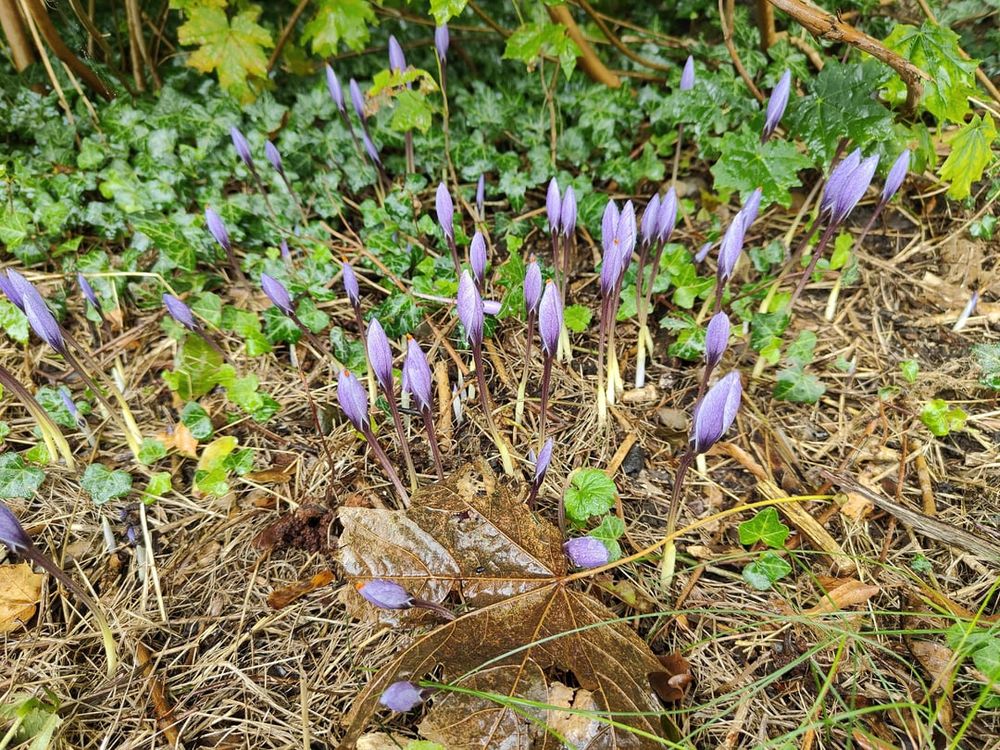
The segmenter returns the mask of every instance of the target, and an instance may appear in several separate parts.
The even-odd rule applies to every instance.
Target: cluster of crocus
[[[648,316],[650,311],[655,282],[659,272],[663,251],[673,232],[676,224],[678,205],[676,191],[672,186],[661,200],[658,193],[652,197],[644,210],[640,224],[641,241],[636,279],[636,304],[639,333],[637,342],[635,388],[642,388],[645,383],[646,354],[653,355],[653,342],[648,326]],[[648,283],[646,277],[647,261],[650,269]]]
[[[634,207],[629,200],[620,212],[612,199],[607,205],[602,218],[602,238],[603,254],[601,263],[600,282],[601,303],[599,337],[598,372],[598,405],[599,423],[604,424],[606,420],[608,403],[615,403],[616,395],[625,387],[620,374],[615,346],[615,333],[617,312],[619,307],[621,286],[636,244],[636,223]],[[607,362],[605,368],[605,355],[607,351]]]
[[[341,118],[348,130],[354,143],[356,151],[361,155],[363,145],[363,152],[371,163],[383,188],[388,184],[388,178],[378,151],[371,137],[369,130],[363,95],[359,86],[355,79],[351,78],[348,86],[351,103],[357,117],[361,125],[361,145],[348,113],[343,90],[338,77],[332,68],[327,64],[326,69],[327,86],[330,96],[337,108]]]
[[[555,271],[555,278],[562,305],[565,306],[568,279],[572,269],[575,246],[575,234],[577,218],[577,206],[576,197],[572,185],[567,186],[565,193],[561,194],[557,181],[553,177],[548,186],[546,200],[546,212],[552,245],[553,267]],[[567,330],[563,328],[560,332],[559,349],[559,358],[571,362],[572,354]]]

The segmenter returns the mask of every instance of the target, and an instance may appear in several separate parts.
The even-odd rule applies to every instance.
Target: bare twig
[[[720,23],[722,28],[725,45],[729,53],[734,66],[752,94],[759,102],[763,102],[766,98],[756,85],[745,68],[733,41],[734,0],[719,0]]]
[[[627,58],[645,67],[662,72],[670,71],[670,67],[644,57],[634,52],[625,45],[602,18],[586,0],[576,0],[579,7],[593,19],[610,44],[620,51]]]
[[[777,40],[777,35],[775,29],[774,11],[768,0],[755,0],[758,27],[760,32],[762,50],[766,52],[769,48],[775,44]]]
[[[19,73],[33,63],[35,58],[19,12],[17,7],[16,0],[0,0],[0,24],[9,46],[15,70]]]
[[[549,16],[556,22],[566,27],[567,34],[576,44],[581,52],[578,60],[580,67],[594,81],[613,88],[618,88],[621,84],[620,78],[607,68],[584,37],[566,5],[548,6]]]
[[[267,70],[270,71],[274,68],[285,46],[294,30],[295,26],[308,4],[310,0],[300,0],[282,31],[271,55],[267,65]]]

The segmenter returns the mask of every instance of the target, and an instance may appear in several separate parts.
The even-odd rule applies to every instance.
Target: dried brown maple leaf
[[[531,711],[515,700],[537,700],[545,694],[544,670],[555,668],[571,673],[605,715],[605,731],[591,743],[590,749],[660,747],[662,707],[649,679],[665,670],[634,631],[594,598],[574,589],[561,548],[562,537],[553,525],[535,516],[524,504],[522,496],[496,479],[484,464],[464,468],[448,480],[414,494],[409,511],[342,509],[341,562],[353,583],[381,577],[399,582],[414,596],[440,602],[451,592],[459,593],[473,610],[419,637],[375,675],[353,704],[340,748],[353,748],[378,706],[379,697],[391,683],[402,680],[420,681],[437,668],[452,685],[510,698],[491,701],[439,692],[428,715],[428,730],[451,747],[499,747],[514,732],[511,748],[556,747],[560,744],[536,724],[530,728],[520,717]]]
[[[36,606],[40,600],[43,576],[34,572],[29,564],[23,563],[17,565],[11,564],[0,566],[0,634],[13,632],[19,629],[33,617],[36,611]]]

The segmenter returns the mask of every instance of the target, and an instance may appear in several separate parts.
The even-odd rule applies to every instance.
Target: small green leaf
[[[43,467],[48,465],[50,461],[50,457],[45,443],[38,443],[22,453],[26,461]]]
[[[9,301],[5,299],[0,301],[0,326],[12,339],[21,344],[27,344],[29,336],[28,323],[26,315]]]
[[[81,480],[81,485],[96,505],[102,505],[114,498],[120,497],[130,492],[132,485],[132,477],[127,472],[119,470],[110,470],[101,463],[93,463],[87,467]]]
[[[144,438],[141,444],[138,458],[140,462],[145,465],[149,465],[164,457],[167,452],[163,443],[155,438]]]
[[[908,383],[912,384],[916,382],[919,372],[919,364],[917,360],[912,359],[900,362],[900,368],[903,379]]]
[[[786,355],[786,359],[797,366],[802,367],[812,362],[817,341],[817,336],[813,331],[803,330],[792,344],[789,345]]]
[[[772,548],[781,549],[791,530],[780,519],[776,510],[771,506],[760,511],[752,518],[740,524],[738,528],[740,543],[746,547],[761,542]]]
[[[348,338],[343,328],[338,326],[333,328],[330,333],[330,338],[333,354],[345,367],[358,376],[363,376],[367,369],[367,360],[363,344],[359,341],[353,340]]]
[[[622,553],[620,545],[617,540],[624,534],[625,528],[624,522],[615,515],[609,514],[603,518],[601,522],[597,527],[590,531],[588,535],[601,541],[607,548],[610,556],[609,561],[614,561],[620,558]]]
[[[446,24],[450,19],[456,17],[462,13],[467,4],[467,0],[430,0],[430,7],[431,13],[438,25]]]
[[[743,579],[756,590],[765,591],[770,589],[774,583],[790,573],[792,569],[789,563],[772,551],[767,551],[759,559],[747,565],[743,571]]]
[[[614,506],[617,492],[614,482],[601,470],[590,468],[585,468],[575,471],[564,496],[564,504],[567,516],[576,524],[583,524],[592,516],[602,515]]]
[[[826,386],[814,375],[806,372],[799,366],[784,369],[778,373],[777,380],[773,393],[775,399],[799,403],[816,403],[825,392]]]
[[[392,130],[403,133],[414,130],[426,133],[431,126],[433,110],[425,95],[418,90],[404,89],[395,95],[395,105],[389,125]]]
[[[158,499],[163,497],[172,489],[171,474],[168,472],[157,472],[152,474],[146,488],[142,494],[142,500],[147,505],[154,503]]]
[[[950,432],[963,430],[967,419],[967,414],[959,407],[951,408],[944,399],[933,399],[923,406],[920,417],[922,423],[937,437],[947,436]]]
[[[330,320],[329,315],[317,307],[315,302],[311,298],[305,297],[299,301],[296,307],[296,313],[298,317],[306,327],[314,334],[318,334],[325,330],[329,324]]]
[[[30,497],[39,487],[45,479],[45,473],[40,469],[26,466],[24,460],[21,455],[9,451],[0,455],[0,498],[17,498]]]
[[[204,440],[210,438],[213,433],[213,426],[210,418],[207,412],[196,402],[188,402],[183,408],[180,415],[181,421],[188,429],[196,440]]]
[[[585,331],[590,324],[592,317],[592,312],[588,307],[577,304],[566,306],[564,313],[564,321],[567,329],[575,333],[581,333]]]
[[[338,52],[338,46],[341,41],[352,50],[361,50],[370,38],[369,25],[377,25],[377,19],[371,3],[366,0],[320,0],[314,18],[303,28],[302,43],[310,42],[313,52],[321,57],[330,57]]]
[[[987,115],[983,116],[976,115],[967,123],[962,125],[951,140],[951,151],[941,168],[941,179],[952,182],[947,195],[954,199],[964,199],[970,195],[972,183],[980,179],[985,169],[995,159],[991,146],[997,137],[996,127],[991,116]]]
[[[532,70],[541,55],[548,55],[558,58],[564,75],[569,79],[575,67],[577,57],[580,53],[579,47],[567,36],[565,27],[561,24],[545,23],[525,23],[516,29],[507,40],[503,58],[522,61]]]
[[[1000,344],[977,344],[972,347],[971,352],[982,372],[979,378],[980,383],[994,390],[1000,390]]]

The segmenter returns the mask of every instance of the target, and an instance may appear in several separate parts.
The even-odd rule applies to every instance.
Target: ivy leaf
[[[614,514],[607,514],[597,527],[590,531],[588,535],[601,541],[609,551],[609,561],[614,561],[620,558],[622,553],[621,547],[617,540],[624,534],[625,528],[624,522]]]
[[[923,80],[923,104],[940,121],[962,122],[969,109],[968,96],[976,92],[974,76],[976,65],[974,61],[962,59],[959,50],[959,36],[946,26],[925,22],[919,28],[906,24],[898,24],[883,42],[888,48],[898,53],[929,74],[929,79]],[[898,90],[906,87],[897,77],[889,90]]]
[[[302,43],[310,42],[314,53],[323,57],[333,56],[338,50],[338,45],[341,41],[351,50],[361,50],[370,38],[369,26],[377,23],[373,8],[368,0],[322,0],[313,19],[303,29]]]
[[[423,320],[423,314],[420,308],[408,295],[401,293],[395,293],[375,308],[371,316],[382,322],[387,336],[391,339],[398,339],[413,331]]]
[[[149,505],[166,495],[171,489],[172,485],[170,472],[158,472],[151,475],[149,482],[146,488],[142,493],[142,499],[145,504]]]
[[[196,440],[204,440],[210,438],[213,433],[213,426],[210,417],[204,408],[196,402],[188,402],[183,408],[180,415],[181,421],[188,429]]]
[[[789,563],[772,551],[767,551],[759,559],[746,566],[743,571],[743,578],[754,588],[761,591],[765,591],[771,588],[774,583],[789,574],[792,569]]]
[[[1000,390],[1000,344],[979,344],[972,347],[972,354],[981,370],[979,382],[994,390]]]
[[[574,333],[581,333],[586,330],[590,324],[592,317],[592,312],[588,307],[577,304],[566,306],[564,313],[564,321],[567,328]]]
[[[417,91],[407,89],[400,92],[395,96],[396,104],[389,124],[392,129],[398,132],[407,132],[413,130],[419,130],[425,134],[432,124],[432,109],[425,96]]]
[[[108,502],[112,499],[126,495],[132,488],[132,476],[126,472],[119,470],[110,470],[104,465],[100,463],[93,463],[87,467],[81,480],[81,486],[91,497],[94,503],[99,506]]]
[[[6,207],[0,217],[0,240],[12,251],[18,247],[29,237],[31,229],[31,214],[13,207]]]
[[[162,442],[154,438],[144,438],[141,444],[138,459],[144,465],[149,465],[154,463],[166,455],[166,448]]]
[[[188,400],[204,395],[221,382],[223,375],[223,357],[197,336],[187,336],[177,355],[174,371],[164,371],[162,376],[169,386],[181,399]]]
[[[200,45],[190,56],[187,64],[203,72],[217,71],[220,85],[245,103],[251,102],[255,96],[247,80],[251,77],[266,78],[268,58],[264,50],[274,46],[270,32],[256,22],[262,9],[258,6],[250,5],[230,20],[223,9],[215,7],[197,6],[192,8],[188,19],[178,30],[178,39],[182,45]]]
[[[786,355],[786,358],[795,365],[802,367],[812,362],[817,341],[817,336],[813,331],[807,330],[803,330],[792,344],[789,345]]]
[[[539,56],[550,55],[558,58],[564,75],[569,78],[574,70],[577,57],[580,53],[579,47],[567,36],[565,27],[560,24],[546,23],[525,23],[516,29],[507,40],[503,58],[517,60],[526,64],[530,70],[534,69]]]
[[[13,452],[6,452],[0,456],[0,498],[15,498],[30,497],[38,488],[44,480],[46,474],[40,469],[26,466],[21,455]]]
[[[981,178],[986,167],[993,161],[994,155],[990,147],[998,135],[992,117],[975,115],[968,123],[961,126],[951,140],[951,151],[941,168],[941,178],[952,182],[947,195],[955,199],[963,199],[970,195],[972,183]]]
[[[430,0],[430,11],[438,25],[442,25],[446,23],[451,19],[461,14],[467,5],[467,0]]]
[[[777,380],[773,393],[775,399],[799,403],[806,403],[811,404],[816,403],[825,392],[826,387],[815,375],[805,372],[801,366],[796,366],[780,371],[777,376]]]
[[[777,511],[770,507],[759,512],[752,518],[740,524],[738,528],[740,543],[746,547],[761,542],[774,549],[781,549],[790,533],[790,529],[779,519]]]
[[[945,437],[952,431],[960,431],[964,429],[967,418],[966,412],[959,407],[951,408],[944,399],[933,399],[924,404],[920,416],[921,422],[937,437]]]
[[[348,369],[357,375],[362,376],[366,372],[367,360],[363,344],[359,341],[349,339],[342,327],[333,327],[330,333],[330,339],[334,356]]]
[[[919,364],[916,359],[900,361],[900,368],[903,379],[908,383],[911,384],[915,383],[919,374]]]
[[[19,309],[7,300],[0,300],[0,327],[13,339],[19,343],[24,344],[28,343],[28,324],[26,315]]]
[[[583,524],[592,516],[597,516],[606,513],[614,506],[617,492],[614,482],[602,471],[592,468],[583,468],[574,473],[564,496],[564,505],[567,516],[576,524]]]
[[[759,134],[744,126],[739,132],[725,134],[720,143],[720,158],[711,168],[717,190],[725,194],[736,191],[741,195],[748,195],[758,187],[763,189],[763,205],[776,202],[787,208],[791,202],[789,188],[801,185],[797,172],[812,165],[811,160],[799,152],[795,144],[786,140],[772,139],[761,145]]]

